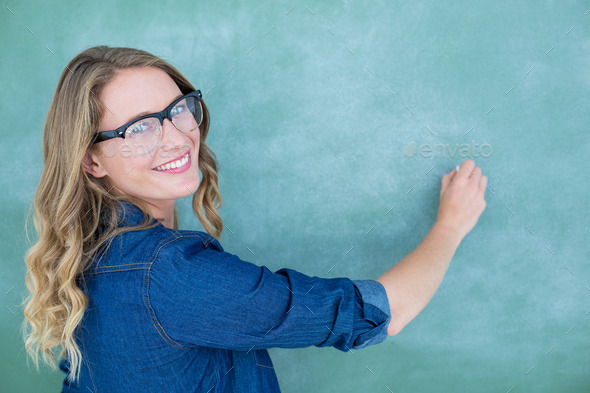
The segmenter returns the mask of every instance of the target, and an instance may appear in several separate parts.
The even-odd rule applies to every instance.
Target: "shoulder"
[[[205,232],[193,230],[177,230],[168,228],[163,225],[152,218],[151,224],[158,224],[151,228],[140,230],[132,230],[123,232],[118,235],[121,243],[125,243],[127,250],[134,249],[138,247],[143,248],[144,254],[149,248],[157,250],[164,247],[173,248],[197,246],[202,246],[203,248],[212,247],[223,250],[217,239]],[[141,225],[145,217],[144,212],[138,207],[127,202],[120,203],[121,221],[119,226],[135,227]]]
[[[173,260],[184,259],[193,259],[203,252],[224,252],[223,248],[217,239],[205,232],[199,231],[177,230],[170,229],[163,226],[159,226],[151,230],[140,231],[135,235],[128,236],[128,245],[127,250],[133,248],[133,253],[137,250],[145,247],[144,255],[149,256],[145,262],[155,263]]]
[[[184,250],[194,252],[210,249],[223,252],[224,250],[219,241],[211,235],[205,232],[193,230],[175,230],[162,227],[160,229],[166,231],[168,235],[165,247],[166,251],[175,251]]]
[[[152,270],[168,270],[168,272],[190,268],[188,265],[194,265],[200,261],[209,260],[220,255],[227,254],[217,239],[209,234],[201,231],[175,230],[169,229],[162,227],[162,230],[166,232],[165,240],[160,241],[152,262]]]
[[[160,225],[150,229],[124,232],[117,235],[113,238],[107,250],[98,253],[90,272],[101,272],[106,268],[111,268],[115,266],[124,266],[149,267],[158,262],[169,261],[184,255],[185,260],[190,255],[194,255],[206,250],[220,252],[224,251],[217,239],[205,232],[197,231],[173,230]]]
[[[225,251],[218,240],[207,233],[199,231],[173,231],[175,235],[174,239],[168,242],[162,247],[148,267],[148,273],[149,281],[156,286],[155,290],[165,288],[166,292],[172,288],[178,292],[184,287],[189,288],[188,292],[194,295],[195,288],[206,288],[215,283],[224,287],[235,289],[238,282],[247,283],[243,285],[251,285],[272,274],[268,268],[260,266],[252,262],[242,260],[238,255]]]

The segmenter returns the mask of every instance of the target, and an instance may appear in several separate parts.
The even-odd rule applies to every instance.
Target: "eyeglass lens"
[[[135,154],[146,154],[155,149],[161,140],[162,128],[159,119],[155,117],[149,117],[140,120],[134,123],[127,128],[125,135],[125,142]],[[182,132],[190,132],[198,128],[202,121],[203,116],[201,102],[194,97],[187,97],[176,104],[170,111],[170,116],[175,127]]]

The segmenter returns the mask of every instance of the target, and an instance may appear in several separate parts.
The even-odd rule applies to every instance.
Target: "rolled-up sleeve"
[[[359,302],[362,304],[363,316],[360,318],[355,318],[355,322],[360,325],[354,330],[367,331],[357,340],[357,344],[351,349],[359,349],[370,345],[374,345],[380,343],[386,339],[388,335],[388,326],[391,319],[391,313],[386,291],[382,284],[374,280],[353,280],[354,285],[361,294],[356,296],[363,299]],[[372,326],[377,326],[378,322],[382,320],[384,313],[387,317],[384,330],[371,329]]]
[[[384,287],[375,280],[352,280],[348,278],[323,278],[307,275],[292,269],[284,268],[273,272],[266,267],[242,260],[238,256],[225,252],[217,240],[211,237],[204,248],[201,238],[193,236],[182,236],[161,248],[149,270],[147,305],[153,315],[156,324],[167,338],[179,344],[205,346],[236,350],[264,349],[273,347],[294,348],[313,346],[322,347],[330,346],[345,351],[379,343],[385,339],[390,318],[389,305]]]

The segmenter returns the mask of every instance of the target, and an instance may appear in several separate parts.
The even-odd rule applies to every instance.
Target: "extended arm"
[[[461,240],[456,234],[435,223],[418,247],[405,257],[396,265],[376,280],[384,286],[388,296],[391,312],[391,319],[388,330],[388,335],[394,335],[398,333],[415,317],[423,310],[438,288],[453,256]]]
[[[454,170],[443,177],[440,195],[440,205],[436,221],[418,247],[376,280],[384,286],[390,304],[391,318],[388,328],[388,336],[397,334],[424,309],[438,288],[457,248],[465,236],[475,225],[486,205],[484,197],[488,177],[482,175],[480,170],[472,160],[466,160],[461,166],[458,173]]]

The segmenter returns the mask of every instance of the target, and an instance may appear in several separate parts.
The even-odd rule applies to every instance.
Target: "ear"
[[[84,170],[96,178],[100,178],[106,176],[107,172],[104,168],[100,162],[100,159],[97,154],[93,152],[87,151],[84,156],[82,162]]]

